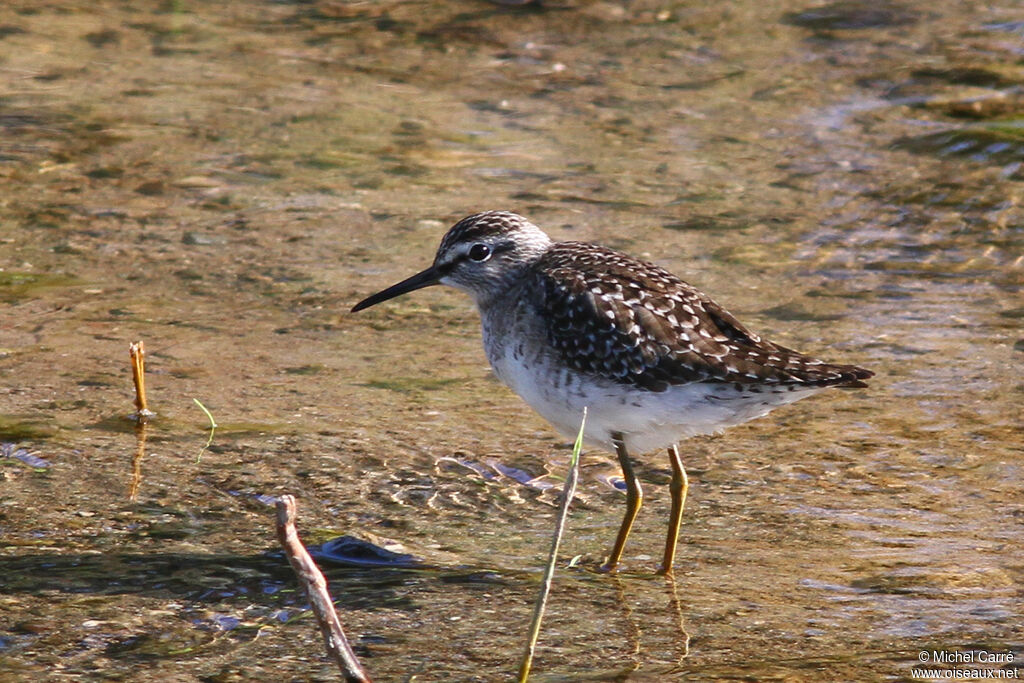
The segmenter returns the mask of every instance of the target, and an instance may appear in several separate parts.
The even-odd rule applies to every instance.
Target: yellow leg
[[[611,553],[601,568],[601,571],[612,572],[616,570],[629,534],[642,503],[642,489],[635,475],[624,444],[623,435],[617,431],[611,434],[626,485],[626,511]]]
[[[673,566],[686,496],[688,491],[688,478],[676,445],[672,445],[668,450],[669,457],[672,468],[672,479],[670,484],[671,502],[671,508],[669,524],[662,565],[658,573],[671,576],[673,572]]]

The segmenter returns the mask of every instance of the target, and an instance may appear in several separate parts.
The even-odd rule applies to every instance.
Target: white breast
[[[620,432],[630,453],[638,454],[664,448],[691,436],[713,433],[764,415],[774,408],[816,393],[821,389],[806,388],[790,391],[783,387],[771,392],[767,387],[758,393],[729,384],[700,382],[672,387],[664,392],[652,392],[592,375],[585,375],[565,366],[549,343],[540,321],[524,307],[517,307],[512,315],[490,316],[482,311],[484,346],[495,375],[568,439],[575,439],[586,406],[588,413],[584,439],[588,445],[614,451],[611,432]]]

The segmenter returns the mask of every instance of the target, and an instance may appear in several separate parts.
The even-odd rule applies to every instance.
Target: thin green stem
[[[202,448],[197,456],[197,462],[200,462],[202,456],[212,443],[217,425],[211,412],[197,399],[193,397],[193,400],[196,404],[206,415],[210,423],[210,430],[208,440]]]
[[[556,522],[556,527],[542,584],[541,591],[536,602],[530,628],[526,649],[519,670],[519,683],[526,683],[531,668],[542,621],[551,587],[558,551],[564,531],[569,508],[574,495],[578,477],[578,466],[587,414],[588,409],[584,408],[580,428],[573,449],[568,473],[563,490],[563,501]]]

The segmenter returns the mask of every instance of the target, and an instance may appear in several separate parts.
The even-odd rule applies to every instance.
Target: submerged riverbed
[[[10,444],[0,460],[0,679],[307,680],[333,676],[314,623],[274,542],[272,497],[287,492],[299,498],[301,532],[310,544],[349,534],[383,546],[395,541],[424,566],[331,568],[331,590],[365,667],[376,680],[501,680],[517,668],[571,449],[488,373],[472,303],[456,291],[431,288],[350,317],[355,301],[428,265],[447,226],[468,213],[491,208],[521,212],[557,238],[599,242],[657,262],[702,289],[767,337],[821,357],[875,370],[870,389],[823,394],[721,435],[682,444],[691,483],[674,583],[655,576],[668,512],[669,462],[663,453],[638,459],[647,499],[616,578],[588,571],[610,546],[624,507],[614,455],[587,451],[534,670],[537,680],[908,680],[923,651],[1014,653],[1016,661],[983,665],[1018,669],[1024,653],[1022,416],[1024,412],[1024,28],[1018,3],[572,3],[513,7],[484,2],[14,2],[0,8],[0,441]],[[146,342],[152,422],[141,447],[133,422],[128,342]],[[218,425],[208,449],[209,421],[192,399],[208,407]]]

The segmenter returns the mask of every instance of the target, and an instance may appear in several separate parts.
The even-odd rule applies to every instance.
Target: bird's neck
[[[486,316],[496,309],[507,309],[510,304],[520,297],[524,282],[522,275],[523,270],[515,275],[510,275],[493,284],[485,290],[476,291],[471,293],[482,316]]]

